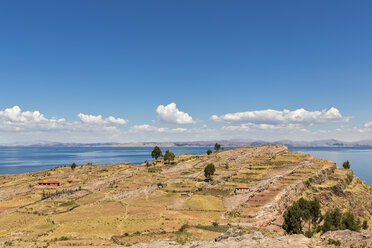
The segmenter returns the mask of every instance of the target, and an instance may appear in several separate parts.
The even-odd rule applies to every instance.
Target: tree
[[[221,149],[221,145],[218,143],[216,143],[214,147],[215,150],[218,151]]]
[[[146,159],[145,162],[146,167],[150,167],[150,164]]]
[[[343,168],[346,169],[350,169],[350,163],[348,160],[343,163]]]
[[[338,230],[341,229],[345,229],[340,225],[342,225],[342,221],[341,223],[342,218],[342,214],[339,209],[340,208],[335,208],[335,209],[327,211],[324,217],[324,222],[321,228],[322,232],[324,233],[328,231]]]
[[[205,177],[209,180],[211,180],[211,179],[215,172],[215,168],[214,164],[211,163],[209,164],[205,167],[204,172]]]
[[[154,159],[156,160],[161,157],[163,156],[162,153],[161,149],[157,146],[155,146],[151,154],[152,158],[156,158]]]
[[[284,221],[282,227],[288,234],[302,234],[302,228],[301,211],[297,203],[294,203],[294,204],[287,208],[283,215]]]
[[[170,161],[174,161],[175,157],[174,153],[169,151],[168,149],[165,153],[164,158],[164,160],[168,162],[169,163]]]
[[[319,201],[315,199],[311,201],[305,200],[304,198],[300,198],[298,201],[293,203],[283,214],[284,222],[282,226],[285,231],[290,234],[303,234],[305,230],[305,236],[311,237],[315,231],[317,227],[317,225],[321,222],[322,218]]]
[[[212,154],[212,150],[210,149],[207,150],[207,155],[208,155]]]
[[[347,229],[348,229],[352,231],[360,231],[361,226],[360,219],[356,219],[354,215],[352,213],[348,212],[344,214],[342,219],[342,223],[346,230]]]
[[[74,163],[72,163],[70,167],[71,167],[72,171],[73,170],[75,169],[77,165]]]

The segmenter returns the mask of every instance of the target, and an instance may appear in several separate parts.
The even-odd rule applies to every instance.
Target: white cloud
[[[78,116],[81,122],[89,124],[104,124],[105,122],[102,118],[102,116],[100,115],[96,116],[83,114],[81,113],[79,113]]]
[[[177,107],[175,103],[171,103],[166,106],[162,105],[159,105],[156,110],[157,114],[158,112],[158,117],[159,121],[166,123],[177,124],[191,124],[195,123],[195,122],[191,116],[187,113],[181,111],[177,109]]]
[[[22,112],[19,106],[13,106],[15,107],[5,109],[4,111],[0,111],[0,129],[5,130],[13,131],[17,131],[27,129],[46,129],[44,130],[62,128],[66,121],[65,119],[58,119],[54,118],[48,119],[42,114],[38,111],[34,111],[32,112],[28,111]]]
[[[168,128],[158,127],[146,124],[142,124],[144,125],[135,125],[130,128],[129,131],[131,133],[149,132],[156,133],[202,133],[207,131],[211,131],[209,129],[191,128],[192,129],[184,128]]]
[[[157,131],[158,129],[157,127],[146,124],[142,124],[144,125],[135,125],[130,128],[130,132],[148,132]]]
[[[285,126],[280,125],[268,124],[262,124],[246,123],[248,124],[242,123],[244,124],[236,125],[223,126],[222,125],[221,130],[232,131],[241,131],[260,130],[266,131],[273,130],[303,130],[300,125],[296,124],[289,124]]]
[[[60,132],[100,132],[118,132],[119,130],[111,124],[125,124],[129,121],[120,118],[116,118],[111,116],[103,120],[102,115],[96,116],[80,114],[78,115],[81,121],[67,121],[63,118],[58,119],[56,118],[48,118],[46,117],[38,111],[22,111],[19,105],[0,111],[0,131],[30,132],[36,133],[53,131]]]
[[[372,128],[372,121],[367,123],[366,124],[365,122],[364,127],[368,129],[371,128]]]
[[[124,125],[128,123],[128,120],[127,120],[120,118],[116,118],[112,116],[107,117],[109,118],[104,119],[103,120],[102,115],[95,116],[93,115],[88,115],[80,113],[79,112],[78,116],[81,121],[82,122],[88,124],[119,124]]]
[[[218,122],[237,123],[241,123],[263,125],[269,125],[266,127],[270,127],[270,125],[277,126],[281,126],[296,125],[305,126],[324,123],[343,121],[347,121],[349,118],[344,118],[341,114],[338,109],[333,107],[328,110],[316,111],[308,111],[304,109],[298,109],[293,111],[287,110],[280,111],[268,109],[269,110],[251,111],[246,112],[230,113],[219,116],[215,115],[211,115],[210,119]]]
[[[128,120],[120,118],[116,118],[112,116],[108,116],[110,117],[106,118],[106,121],[110,123],[124,125],[128,123]]]

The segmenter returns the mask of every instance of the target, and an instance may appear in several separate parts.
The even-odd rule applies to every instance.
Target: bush
[[[331,245],[340,246],[341,244],[342,243],[338,240],[328,239],[328,244]]]
[[[342,223],[346,230],[347,229],[348,229],[352,231],[360,231],[361,228],[360,219],[356,219],[352,213],[348,212],[344,214],[342,221]]]
[[[218,143],[216,143],[214,147],[215,150],[218,151],[221,149],[221,145]]]
[[[208,155],[212,154],[212,150],[210,149],[207,150],[207,155]]]
[[[72,163],[70,166],[73,171],[77,166],[76,163]]]
[[[368,224],[366,220],[364,220],[362,226],[363,229],[366,230],[368,229]]]
[[[346,169],[350,169],[350,163],[348,160],[343,163],[343,168]]]
[[[322,232],[324,233],[328,231],[341,230],[348,229],[352,231],[360,231],[361,227],[360,219],[356,219],[354,215],[353,214],[349,212],[342,214],[338,208],[335,208],[337,209],[327,211],[324,217],[324,223],[322,227],[321,228]]]
[[[346,181],[347,179],[346,183],[349,185],[352,181],[354,177],[353,173],[352,172],[347,174],[347,178]]]
[[[187,222],[186,224],[183,224],[178,231],[180,232],[184,232],[188,227],[188,226]]]
[[[338,230],[341,229],[345,229],[341,226],[342,222],[342,214],[338,208],[335,208],[335,209],[327,211],[324,217],[324,221],[323,225],[321,229],[323,232],[324,233],[328,231]]]

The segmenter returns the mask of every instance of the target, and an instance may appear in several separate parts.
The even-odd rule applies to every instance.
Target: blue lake
[[[84,164],[89,163],[98,164],[129,163],[136,164],[144,162],[146,160],[152,160],[151,155],[152,147],[104,147],[102,148],[96,147],[0,147],[0,174],[15,174],[29,172],[33,172],[53,168],[57,166],[68,165],[74,162],[78,164]],[[307,153],[311,154],[319,158],[335,161],[337,165],[341,167],[344,161],[349,160],[351,164],[351,168],[357,176],[367,183],[372,184],[372,147],[364,148],[325,148],[303,147],[289,147],[291,151]],[[168,149],[177,154],[205,154],[208,149],[212,149],[212,147],[171,147],[169,148],[160,148],[164,151]]]
[[[334,161],[338,167],[342,167],[343,161],[350,160],[351,168],[356,176],[369,184],[372,184],[372,147],[354,147],[350,148],[342,147],[290,147],[289,150],[296,152],[307,153],[313,155],[318,158]]]

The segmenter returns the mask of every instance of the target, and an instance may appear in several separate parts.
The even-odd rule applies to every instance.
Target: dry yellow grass
[[[176,157],[176,165],[165,165],[161,162],[148,168],[144,165],[117,164],[113,165],[89,165],[79,166],[74,170],[68,167],[62,167],[40,172],[17,175],[0,175],[0,241],[13,241],[13,246],[26,247],[40,247],[49,243],[51,248],[61,245],[85,246],[91,243],[98,246],[102,242],[101,247],[116,247],[111,240],[111,236],[128,234],[126,242],[133,243],[146,240],[167,237],[180,242],[203,239],[213,239],[219,232],[196,228],[197,225],[211,226],[213,222],[226,224],[230,221],[237,222],[248,220],[238,215],[228,215],[222,218],[226,211],[223,201],[235,196],[234,187],[239,184],[254,186],[261,182],[292,168],[310,156],[286,151],[277,156],[276,152],[284,150],[279,146],[265,146],[263,147],[231,149],[209,155],[181,155]],[[331,201],[346,207],[355,209],[370,219],[371,213],[367,208],[372,209],[371,200],[371,187],[355,179],[342,191],[353,196],[343,198],[328,194],[331,200],[327,205],[332,205]],[[275,182],[276,186],[284,187],[293,183],[304,180],[327,165],[327,161],[315,160],[308,165]],[[307,197],[317,196],[331,191],[334,186],[345,180],[348,172],[338,169],[327,180],[319,184],[314,184],[302,194]],[[216,165],[215,183],[211,184],[204,181],[203,169],[208,162]],[[77,190],[80,186],[83,190],[72,194],[62,194],[52,198],[41,200],[43,190],[47,192]],[[37,185],[37,180],[60,180],[61,187],[45,187]],[[250,202],[246,208],[237,207],[237,213],[255,215],[260,207],[249,207]],[[265,194],[263,200],[271,201],[279,191],[273,193]],[[186,233],[177,232],[186,222],[189,226]],[[160,233],[166,233],[145,236],[146,233]],[[184,196],[180,193],[186,191],[189,195]],[[72,179],[73,183],[67,183],[67,179]],[[150,172],[149,168],[153,168],[155,172]]]

